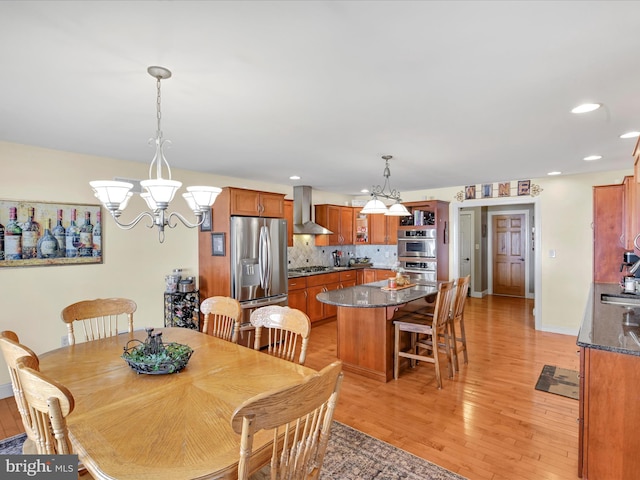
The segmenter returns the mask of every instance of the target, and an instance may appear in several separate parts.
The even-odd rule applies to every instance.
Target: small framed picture
[[[502,182],[504,183],[499,183],[498,192],[498,196],[501,197],[506,197],[510,196],[510,182]]]
[[[211,231],[212,229],[212,211],[210,207],[204,214],[204,218],[202,223],[200,226],[200,231],[203,232]]]
[[[475,185],[465,186],[465,199],[467,200],[476,198],[476,187]]]
[[[482,197],[485,198],[491,198],[493,195],[493,184],[483,184],[482,187]]]
[[[518,181],[518,187],[517,192],[518,196],[521,196],[530,195],[530,180],[520,180],[522,181]]]
[[[225,232],[211,234],[212,246],[212,256],[225,256]]]

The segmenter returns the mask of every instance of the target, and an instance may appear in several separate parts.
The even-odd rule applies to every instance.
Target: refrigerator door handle
[[[271,245],[268,227],[262,226],[260,230],[259,264],[260,272],[260,277],[261,287],[266,290],[270,283],[271,271],[271,265],[270,251]]]

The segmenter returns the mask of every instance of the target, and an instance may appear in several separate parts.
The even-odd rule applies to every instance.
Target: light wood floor
[[[473,480],[564,480],[577,478],[578,401],[534,389],[537,379],[545,363],[579,371],[576,337],[535,331],[531,300],[490,296],[483,299],[468,298],[465,310],[469,363],[461,366],[461,374],[453,380],[444,379],[443,390],[437,390],[433,365],[423,364],[402,374],[399,379],[385,384],[346,372],[335,415],[335,419]],[[335,321],[312,329],[306,365],[317,369],[336,359],[336,334]],[[441,371],[446,379],[446,368]]]
[[[544,364],[577,370],[579,364],[575,337],[534,331],[531,300],[489,296],[484,299],[468,298],[466,309],[466,321],[470,364],[461,366],[461,374],[453,380],[445,379],[443,390],[436,390],[433,365],[420,365],[413,371],[404,372],[399,380],[384,384],[346,372],[336,412],[335,419],[460,474],[472,480],[563,480],[577,478],[578,401],[533,389]],[[318,369],[336,359],[336,330],[334,321],[313,327],[306,365]],[[0,401],[0,437],[11,436],[24,431],[12,397]]]

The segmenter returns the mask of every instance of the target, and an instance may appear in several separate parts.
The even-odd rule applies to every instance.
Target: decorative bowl
[[[164,344],[161,337],[162,332],[153,335],[153,328],[147,330],[148,338],[143,342],[136,339],[128,341],[124,348],[124,352],[121,357],[125,360],[128,365],[139,374],[165,374],[176,373],[185,368],[194,350],[189,346],[173,342]]]

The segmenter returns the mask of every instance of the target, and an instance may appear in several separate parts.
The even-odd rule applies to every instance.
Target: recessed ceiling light
[[[549,172],[548,175],[551,176],[559,175],[563,172],[557,171],[551,171],[553,172]]]
[[[583,160],[588,161],[593,161],[598,160],[602,158],[602,156],[598,155],[592,155],[590,156],[584,157]]]
[[[597,103],[587,103],[577,106],[570,111],[573,113],[585,113],[590,112],[596,110],[601,107],[601,104]]]
[[[362,188],[361,193],[369,193],[369,190],[367,189],[363,189]]]
[[[620,135],[620,138],[626,139],[631,138],[635,138],[640,137],[640,132],[636,131],[630,131]]]
[[[289,179],[292,180],[300,180],[301,177],[296,175],[292,175],[294,176],[290,176]]]

